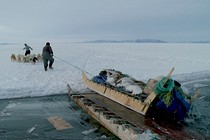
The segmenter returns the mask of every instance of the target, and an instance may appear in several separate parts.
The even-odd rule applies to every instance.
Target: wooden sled
[[[102,84],[98,84],[98,83],[91,81],[93,80],[88,79],[87,75],[86,75],[83,71],[82,76],[83,81],[88,88],[98,93],[99,94],[104,96],[116,102],[133,110],[143,115],[145,115],[147,112],[150,106],[150,105],[155,98],[156,98],[156,94],[152,91],[147,97],[144,101],[142,101],[133,97],[132,96],[121,92],[113,88],[106,86]]]

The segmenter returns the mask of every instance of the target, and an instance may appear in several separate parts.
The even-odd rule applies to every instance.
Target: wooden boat
[[[143,115],[150,114],[158,114],[158,112],[162,119],[164,115],[165,117],[169,116],[173,120],[180,121],[184,121],[185,117],[186,117],[191,105],[187,100],[186,102],[184,95],[178,90],[175,89],[178,87],[174,86],[170,91],[170,93],[162,93],[161,91],[157,92],[156,87],[157,89],[157,84],[160,84],[160,82],[156,80],[152,79],[149,80],[143,90],[144,96],[146,92],[146,96],[142,101],[142,99],[122,91],[112,86],[103,83],[99,83],[92,80],[88,78],[84,71],[83,71],[82,76],[83,81],[88,88],[114,101],[141,114]],[[172,68],[168,75],[162,79],[161,84],[162,88],[164,88],[168,86],[169,80],[174,84],[174,82],[170,77],[174,69],[175,68]]]
[[[83,71],[82,76],[83,81],[88,88],[110,99],[116,102],[133,110],[143,115],[145,115],[147,112],[150,106],[150,105],[155,98],[156,96],[157,95],[153,92],[151,92],[149,96],[143,101],[140,100],[128,94],[125,94],[115,89],[102,84],[98,84],[98,83],[91,81],[93,80],[88,79],[87,75],[86,75]]]

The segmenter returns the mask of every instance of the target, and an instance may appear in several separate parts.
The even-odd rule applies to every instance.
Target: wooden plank
[[[174,70],[174,67],[173,67],[168,74],[165,79],[164,83],[163,84],[163,88],[164,86],[167,82],[172,74]]]
[[[57,130],[59,131],[65,129],[72,128],[72,126],[66,121],[61,117],[59,116],[53,116],[51,117],[46,118],[48,119],[48,120],[56,129]]]
[[[146,117],[137,112],[130,109],[114,101],[107,98],[101,94],[90,92],[86,92],[85,94],[81,93],[83,94],[77,97],[79,98],[74,98],[70,95],[71,99],[79,106],[96,120],[107,129],[118,137],[123,140],[139,140],[139,137],[141,137],[144,131],[145,133],[148,129],[157,134],[156,140],[157,139],[204,139],[202,138],[204,137],[197,133],[196,134],[188,131],[186,129],[182,129],[182,125],[173,123],[172,124],[164,123],[164,126],[157,121],[154,118]],[[89,105],[85,105],[83,98],[87,98],[87,99],[92,101],[94,104],[90,106]],[[104,110],[95,110],[95,107],[99,107],[103,108],[107,108]],[[151,98],[155,97],[155,96],[154,92],[151,96]],[[147,100],[148,103],[151,100]]]

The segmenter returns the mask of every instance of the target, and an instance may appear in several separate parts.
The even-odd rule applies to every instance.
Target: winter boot
[[[52,62],[49,63],[49,68],[52,69],[53,69],[52,64],[54,63]]]
[[[47,66],[44,66],[45,71],[47,71]]]

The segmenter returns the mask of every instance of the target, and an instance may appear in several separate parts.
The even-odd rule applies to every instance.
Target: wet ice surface
[[[92,131],[85,135],[83,133],[93,129],[96,130],[98,129],[84,121],[81,117],[83,113],[78,108],[74,106],[67,95],[60,95],[58,96],[51,96],[32,98],[13,99],[7,100],[0,100],[0,139],[7,139],[5,140],[14,139],[73,139],[71,140],[79,139],[100,139],[101,137],[106,138],[106,136],[99,132]],[[48,121],[47,118],[54,116],[60,116],[72,126],[72,128],[66,129],[59,131],[54,128]]]

